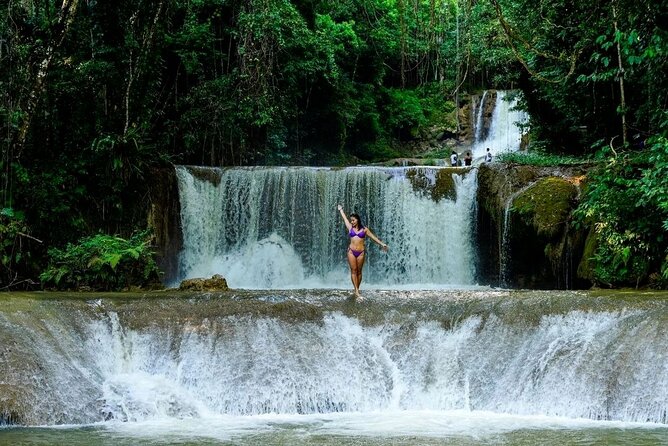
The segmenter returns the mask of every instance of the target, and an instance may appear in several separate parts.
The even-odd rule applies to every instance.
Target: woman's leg
[[[351,280],[353,284],[355,293],[357,295],[359,291],[358,274],[357,259],[349,248],[347,252],[347,257],[350,268],[351,274]]]
[[[362,280],[362,271],[365,259],[365,252],[364,252],[358,256],[355,260],[356,260],[357,282],[357,287],[358,293]]]

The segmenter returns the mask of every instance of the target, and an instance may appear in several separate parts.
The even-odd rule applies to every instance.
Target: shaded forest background
[[[436,125],[456,135],[460,124],[458,110],[472,93],[489,88],[516,88],[524,91],[522,106],[531,114],[529,151],[583,157],[598,163],[579,211],[579,224],[597,227],[599,279],[604,284],[639,284],[655,273],[668,280],[668,143],[668,76],[668,1],[622,0],[588,2],[540,0],[145,0],[107,2],[75,0],[3,0],[0,4],[0,190],[0,289],[40,287],[38,276],[51,280],[66,272],[59,268],[44,276],[46,263],[57,264],[95,252],[93,259],[76,268],[98,268],[101,282],[114,275],[125,259],[144,262],[129,268],[146,278],[156,273],[146,256],[150,246],[145,230],[152,169],[173,163],[219,166],[244,165],[345,165],[406,155],[407,142],[421,139]],[[122,246],[119,238],[102,234],[119,235],[135,242]]]

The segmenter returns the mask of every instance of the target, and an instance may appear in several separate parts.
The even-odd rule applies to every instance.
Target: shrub
[[[427,120],[419,98],[416,91],[408,90],[390,89],[388,92],[388,103],[385,118],[385,123],[390,134],[401,140],[410,140],[416,137],[419,129],[427,124]]]
[[[591,162],[591,160],[583,157],[565,156],[544,153],[534,151],[532,152],[512,152],[500,153],[497,158],[498,161],[523,165],[542,166],[557,166],[570,165],[587,164]]]
[[[107,291],[118,290],[133,286],[148,286],[159,282],[159,271],[150,248],[150,235],[147,230],[134,235],[128,240],[115,236],[100,234],[83,238],[76,244],[68,244],[66,248],[61,250],[56,248],[49,250],[49,265],[40,276],[44,287],[50,286],[60,289],[80,289],[84,287],[99,291]]]
[[[663,134],[654,136],[648,139],[646,147],[641,151],[617,153],[606,153],[608,160],[593,171],[579,207],[575,213],[577,224],[592,225],[596,235],[597,244],[593,256],[595,277],[599,283],[615,286],[622,285],[637,285],[646,283],[658,287],[665,287],[668,283],[668,239],[665,234],[668,229],[668,135],[668,120]]]
[[[10,208],[0,208],[0,291],[21,285],[25,288],[37,284],[28,278],[29,274],[34,266],[32,258],[31,243],[34,240],[40,242],[29,235],[30,230],[25,222],[23,213]]]

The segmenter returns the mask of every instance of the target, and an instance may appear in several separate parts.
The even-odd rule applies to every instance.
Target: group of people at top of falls
[[[450,158],[450,163],[452,167],[457,167],[462,165],[459,159],[458,155],[456,151],[452,151]],[[464,166],[471,166],[472,164],[473,158],[469,150],[464,157]],[[487,148],[486,153],[484,157],[484,162],[492,162],[492,155],[489,148]]]

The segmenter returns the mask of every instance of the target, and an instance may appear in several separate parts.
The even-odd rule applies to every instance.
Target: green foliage
[[[435,126],[452,130],[456,130],[456,116],[458,109],[453,100],[445,99],[449,97],[443,86],[431,86],[419,89],[418,94],[424,114],[426,118],[425,126]]]
[[[372,143],[368,144],[364,146],[364,150],[361,154],[365,160],[374,161],[378,161],[385,160],[397,157],[400,155],[399,153],[392,145],[388,140],[377,140]]]
[[[30,269],[31,265],[31,258],[29,229],[25,223],[25,217],[23,213],[10,208],[0,208],[0,290],[7,288],[18,286],[20,269],[24,271]]]
[[[615,155],[608,152],[608,159],[592,175],[581,203],[575,214],[579,225],[590,225],[596,233],[598,242],[594,255],[594,273],[598,282],[609,285],[635,285],[648,282],[660,286],[668,285],[668,239],[665,234],[668,229],[668,157],[667,127],[664,123],[664,132],[647,140],[647,150],[642,152],[627,152]]]
[[[122,181],[126,184],[134,179],[144,180],[144,175],[154,165],[168,162],[169,158],[164,154],[157,151],[155,145],[146,139],[145,134],[148,129],[132,126],[123,134],[104,134],[93,140],[90,148],[92,156],[111,176]]]
[[[464,31],[460,37],[460,45],[464,51],[457,57],[467,57],[461,62],[465,62],[473,80],[473,86],[486,88],[506,86],[517,81],[520,70],[520,66],[507,42],[506,38],[490,2],[485,1],[472,4],[470,9],[465,7],[460,13],[460,25]],[[514,12],[515,4],[511,3],[507,7],[512,8],[510,12]]]
[[[421,102],[415,91],[411,90],[390,89],[387,93],[388,97],[388,112],[385,117],[385,121],[390,134],[393,134],[400,139],[408,139],[416,137],[421,127],[425,125],[427,121],[425,115]]]
[[[530,152],[508,152],[499,154],[497,160],[502,162],[514,164],[540,166],[553,166],[576,165],[587,164],[591,162],[587,157],[580,157],[560,155],[532,151]]]
[[[146,286],[159,281],[158,270],[150,248],[150,234],[145,231],[136,234],[127,240],[120,237],[103,234],[81,238],[77,244],[68,244],[65,249],[49,249],[49,265],[40,276],[44,287],[53,287],[59,289],[80,289],[84,287],[92,290],[101,291],[119,290],[133,286]]]
[[[422,158],[443,159],[447,159],[449,163],[449,158],[451,154],[452,150],[451,148],[441,148],[443,149],[438,149],[427,152],[421,155]]]
[[[3,218],[3,250],[23,253],[18,261],[13,253],[5,263],[15,278],[18,267],[28,279],[35,271],[23,261],[43,262],[44,248],[19,233],[30,234],[48,246],[61,246],[95,232],[122,234],[145,221],[152,168],[170,163],[222,166],[256,164],[354,163],[398,156],[411,140],[440,129],[456,129],[465,92],[486,88],[520,88],[525,92],[523,106],[531,112],[532,140],[546,141],[544,153],[502,156],[505,161],[538,165],[572,164],[577,162],[554,153],[581,155],[611,144],[618,150],[639,150],[616,157],[590,181],[592,197],[602,197],[602,203],[588,202],[588,223],[607,222],[601,233],[619,260],[605,267],[612,282],[615,269],[628,269],[621,281],[654,269],[659,257],[665,266],[666,252],[655,253],[656,239],[649,248],[636,248],[652,238],[641,224],[616,227],[607,220],[610,215],[633,223],[632,211],[652,215],[652,230],[665,231],[665,142],[661,125],[668,93],[668,35],[657,11],[668,11],[668,0],[623,0],[591,3],[550,0],[492,0],[480,3],[443,0],[388,1],[384,0],[211,0],[155,2],[80,2],[66,29],[57,21],[61,3],[10,0],[0,19],[0,175],[3,208],[24,210]],[[621,113],[632,135],[639,135],[633,147],[621,147]],[[621,110],[619,82],[626,84],[626,108]],[[650,251],[648,265],[626,267]],[[448,158],[446,153],[425,155],[429,158]],[[613,202],[617,189],[622,189],[620,203]]]

